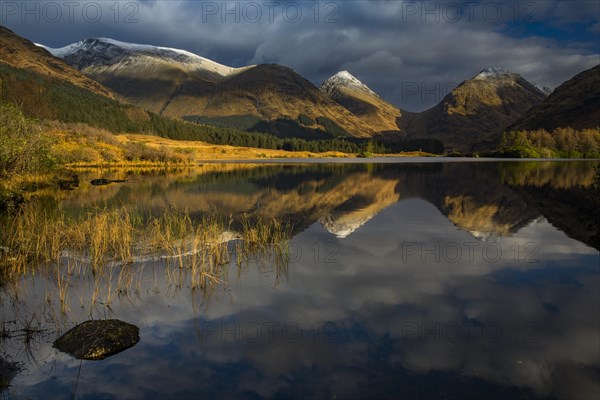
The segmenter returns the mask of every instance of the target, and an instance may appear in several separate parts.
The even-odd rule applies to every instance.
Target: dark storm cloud
[[[53,47],[58,47],[89,37],[111,37],[119,40],[182,48],[228,65],[237,66],[258,63],[277,63],[289,66],[318,84],[340,69],[347,69],[385,98],[404,108],[417,111],[432,106],[457,84],[489,66],[501,66],[523,75],[528,80],[552,87],[599,62],[598,18],[600,7],[596,1],[514,1],[498,2],[433,1],[429,2],[375,1],[270,2],[262,1],[124,1],[119,3],[80,1],[68,11],[64,2],[54,2],[63,12],[59,19],[47,2],[3,2],[0,22],[31,40]]]

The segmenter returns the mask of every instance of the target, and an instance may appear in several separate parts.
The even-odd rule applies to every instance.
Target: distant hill
[[[298,140],[287,142],[268,134],[246,132],[236,129],[194,124],[157,115],[127,102],[120,96],[84,75],[76,69],[68,65],[64,61],[53,56],[44,49],[21,37],[6,28],[2,28],[0,55],[0,100],[15,103],[29,116],[71,123],[84,123],[94,127],[104,128],[115,133],[129,132],[156,135],[173,139],[196,140],[217,144],[270,148],[281,148],[285,146],[295,150],[328,151],[326,150],[358,151],[358,145],[340,140],[317,141],[309,143]]]
[[[393,151],[408,150],[399,145],[395,147],[396,139],[414,141],[409,145],[418,149],[441,148],[443,143],[447,151],[465,152],[495,150],[504,131],[511,129],[551,129],[562,126],[580,129],[600,126],[600,66],[585,71],[560,86],[550,96],[519,75],[496,67],[487,69],[458,86],[437,105],[421,113],[409,113],[390,104],[348,72],[342,70],[317,87],[290,68],[278,65],[262,65],[232,68],[183,50],[121,42],[111,39],[87,39],[59,49],[52,49],[37,45],[0,26],[0,98],[19,104],[28,115],[68,122],[81,122],[119,132],[149,133],[175,138],[264,147],[283,146],[282,138],[322,139],[349,138],[348,142],[338,141],[341,150],[361,148],[360,139],[374,139],[385,142]],[[287,141],[286,147],[309,150],[305,143]],[[242,135],[243,131],[269,132],[280,138],[250,133]],[[328,144],[319,144],[318,148],[330,149]]]
[[[600,65],[580,73],[556,88],[554,92],[540,104],[534,106],[523,116],[507,129],[510,130],[532,130],[541,128],[551,130],[561,127],[571,127],[577,130],[600,127]]]

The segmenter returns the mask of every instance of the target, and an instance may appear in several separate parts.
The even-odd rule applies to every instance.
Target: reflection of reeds
[[[289,245],[289,240],[292,235],[293,225],[283,223],[273,218],[263,216],[259,216],[253,219],[245,214],[240,220],[242,236],[245,239],[236,248],[238,269],[241,271],[246,264],[253,258],[257,262],[259,269],[265,272],[273,271],[275,274],[275,285],[278,286],[282,276],[287,277],[287,267],[290,258]]]

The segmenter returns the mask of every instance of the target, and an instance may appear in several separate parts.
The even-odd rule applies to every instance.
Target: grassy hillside
[[[34,72],[42,76],[62,81],[68,82],[75,86],[100,95],[113,99],[117,99],[118,95],[95,81],[87,77],[74,68],[64,62],[60,59],[53,56],[46,50],[33,44],[32,42],[16,34],[7,28],[0,26],[0,63]]]

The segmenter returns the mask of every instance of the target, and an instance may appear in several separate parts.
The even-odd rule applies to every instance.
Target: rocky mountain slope
[[[109,129],[119,130],[124,127],[145,122],[150,118],[147,112],[126,102],[119,95],[86,76],[60,59],[55,57],[46,50],[23,38],[6,28],[0,26],[0,100],[16,103],[28,115],[43,119],[53,119],[65,122],[82,122]]]

